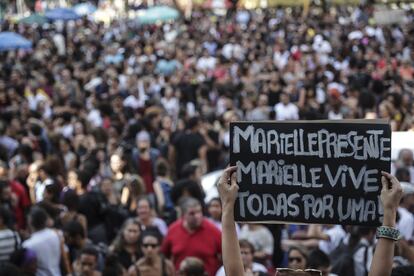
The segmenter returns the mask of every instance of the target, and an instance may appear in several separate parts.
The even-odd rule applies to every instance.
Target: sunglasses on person
[[[303,270],[299,269],[281,268],[277,268],[278,275],[283,276],[322,276],[322,272],[320,270],[312,269],[307,269]]]
[[[303,258],[299,257],[288,257],[288,262],[294,262],[294,261],[298,262],[302,262],[303,260]]]
[[[146,243],[141,245],[143,246],[141,247],[147,248],[152,247],[150,248],[155,248],[159,246],[159,244],[154,244]]]

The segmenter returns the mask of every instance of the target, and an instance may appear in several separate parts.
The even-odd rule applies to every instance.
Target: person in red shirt
[[[151,139],[150,134],[144,130],[139,132],[136,136],[136,145],[137,147],[133,149],[132,156],[132,161],[136,171],[140,176],[143,180],[146,190],[146,194],[155,196],[154,193],[153,183],[155,179],[155,166],[156,162],[160,155],[159,150],[151,147]]]
[[[162,245],[162,251],[167,257],[171,258],[175,266],[176,270],[178,270],[182,261],[187,257],[196,257],[204,261],[205,269],[208,273],[209,276],[214,276],[221,263],[221,232],[213,224],[203,217],[202,207],[199,201],[193,198],[185,198],[181,206],[183,217],[172,224],[169,228],[168,233]]]
[[[0,162],[0,180],[3,180],[7,182],[12,194],[11,195],[14,217],[15,215],[16,225],[18,230],[22,230],[26,228],[25,211],[30,205],[30,201],[29,196],[27,191],[21,183],[16,180],[10,180],[9,175],[9,171],[6,163],[1,161]]]

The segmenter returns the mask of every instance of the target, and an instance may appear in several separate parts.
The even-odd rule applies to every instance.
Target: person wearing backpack
[[[375,228],[365,227],[353,226],[347,236],[341,241],[339,245],[330,255],[332,266],[332,272],[339,275],[354,276],[367,276],[371,262],[373,253],[373,239],[375,235]]]

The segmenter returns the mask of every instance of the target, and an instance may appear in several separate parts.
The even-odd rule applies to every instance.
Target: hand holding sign
[[[228,207],[233,207],[237,197],[238,189],[239,188],[237,184],[236,178],[236,174],[235,174],[237,167],[235,166],[231,166],[233,167],[229,167],[223,172],[217,185],[221,201],[224,209]]]
[[[382,172],[382,176],[381,180],[382,184],[381,196],[381,201],[383,205],[384,211],[384,220],[383,224],[387,226],[394,227],[395,223],[396,212],[402,197],[402,193],[403,193],[401,185],[396,177],[386,172]]]

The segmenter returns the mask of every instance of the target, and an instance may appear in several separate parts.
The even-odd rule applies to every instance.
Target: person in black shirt
[[[95,243],[104,242],[102,243],[107,243],[107,232],[105,228],[105,222],[107,210],[109,205],[105,196],[100,190],[87,191],[87,187],[91,178],[91,174],[85,170],[78,172],[78,178],[81,183],[81,189],[78,191],[79,195],[79,202],[78,211],[85,216],[87,221],[88,237]]]
[[[109,249],[113,254],[117,256],[119,262],[126,270],[133,264],[141,257],[142,257],[142,253],[140,248],[139,243],[141,232],[141,225],[135,218],[127,219]]]
[[[203,136],[200,132],[200,120],[198,117],[194,117],[188,120],[187,129],[183,132],[176,135],[172,142],[172,147],[170,147],[170,160],[171,164],[175,164],[175,172],[181,172],[183,166],[189,162],[195,159],[199,159],[202,163],[202,171],[205,172],[206,170],[206,155],[207,149],[206,142]]]

